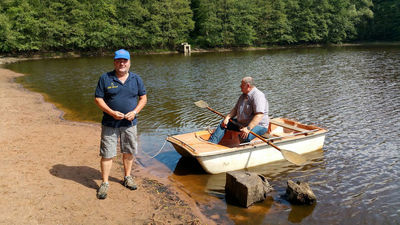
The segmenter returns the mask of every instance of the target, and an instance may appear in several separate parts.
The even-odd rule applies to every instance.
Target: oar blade
[[[202,108],[207,108],[208,106],[207,102],[206,102],[202,100],[195,102],[194,104],[199,107]]]
[[[299,154],[292,151],[281,149],[281,152],[284,158],[290,162],[297,165],[303,165],[306,161],[306,159],[304,157]]]

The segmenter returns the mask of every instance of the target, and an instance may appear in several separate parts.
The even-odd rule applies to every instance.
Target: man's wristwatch
[[[250,132],[251,130],[249,126],[248,125],[247,128]]]
[[[135,115],[136,117],[137,113],[134,109],[134,111],[132,111]]]

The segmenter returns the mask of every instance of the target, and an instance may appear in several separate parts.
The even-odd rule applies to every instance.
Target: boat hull
[[[207,173],[214,174],[243,169],[257,166],[281,160],[284,160],[283,155],[276,149],[268,145],[264,145],[258,147],[246,148],[242,150],[230,151],[224,153],[201,156],[194,156]],[[325,134],[311,137],[307,137],[301,140],[296,140],[283,142],[276,144],[279,148],[295,152],[299,154],[303,154],[322,149],[325,137]]]

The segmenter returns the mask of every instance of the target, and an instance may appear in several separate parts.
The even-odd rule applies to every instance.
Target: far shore
[[[314,48],[334,46],[337,47],[353,46],[374,45],[392,45],[390,44],[398,45],[398,42],[366,42],[364,43],[354,43],[332,44],[312,44],[290,45],[284,45],[280,46],[278,45],[263,47],[243,47],[221,48],[214,48],[206,49],[196,48],[192,48],[191,53],[221,52],[244,51],[256,51],[269,50],[284,49],[307,48]],[[107,51],[103,52],[81,52],[53,52],[31,53],[2,54],[0,52],[0,65],[3,64],[15,63],[15,62],[27,60],[36,60],[54,58],[73,58],[87,56],[110,56],[114,53],[111,51]],[[149,50],[131,51],[133,55],[146,55],[169,54],[184,54],[178,51],[162,50]]]

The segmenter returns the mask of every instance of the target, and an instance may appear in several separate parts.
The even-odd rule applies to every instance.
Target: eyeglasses
[[[114,62],[119,64],[120,63],[126,64],[129,60],[127,59],[115,59]]]

